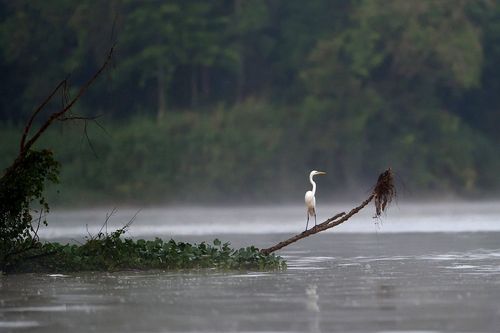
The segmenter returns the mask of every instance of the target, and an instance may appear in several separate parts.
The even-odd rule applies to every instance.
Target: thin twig
[[[33,241],[36,242],[34,241],[38,242],[39,240],[38,232],[40,225],[42,217],[43,211],[44,210],[40,209],[40,214],[38,218],[36,230],[34,230],[32,229],[34,233]]]
[[[88,134],[87,127],[87,120],[85,120],[84,125],[84,135],[90,148],[96,159],[98,158],[97,152],[96,151]]]
[[[61,117],[57,119],[58,121],[79,120],[83,120],[84,122],[82,141],[85,138],[92,152],[96,158],[98,158],[98,154],[93,145],[89,135],[88,134],[88,121],[93,121],[103,132],[109,136],[109,134],[106,130],[106,129],[96,120],[102,116],[103,115],[97,115],[92,117],[84,116],[75,116]]]
[[[20,153],[20,157],[24,156],[26,153],[38,139],[52,123],[55,120],[62,116],[73,107],[73,106],[101,74],[111,61],[114,50],[114,45],[110,50],[105,61],[98,70],[80,89],[77,95],[61,110],[53,113],[32,137],[23,145]],[[44,107],[46,103],[40,107]]]
[[[37,108],[32,114],[23,132],[23,134],[20,143],[20,154],[25,148],[25,142],[28,135],[30,129],[35,118],[41,110],[43,110],[45,106],[49,103],[52,98],[57,92],[61,87],[66,86],[67,82],[67,78],[63,80],[62,80],[46,98]]]
[[[112,137],[111,136],[107,130],[97,121],[97,117],[96,119],[93,119],[93,122],[105,133],[108,137]]]
[[[60,121],[79,120],[92,121],[93,121],[102,116],[100,115],[96,115],[98,116],[90,116],[92,117],[86,116],[75,116],[61,117],[56,120]]]
[[[94,239],[93,235],[89,232],[88,225],[87,223],[86,226],[86,230],[90,240],[93,240]]]
[[[123,226],[121,230],[126,231],[127,231],[127,230],[133,223],[138,215],[141,211],[143,209],[139,209],[127,223]]]
[[[107,226],[108,222],[112,216],[116,214],[117,210],[117,209],[115,206],[110,213],[106,213],[106,215],[105,220],[98,233],[99,234],[97,235],[102,234],[102,231],[105,227],[106,237],[107,235]]]

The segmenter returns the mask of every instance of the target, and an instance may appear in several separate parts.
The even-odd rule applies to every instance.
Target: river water
[[[24,274],[0,277],[0,332],[500,332],[500,202],[484,202],[480,203],[402,204],[393,206],[387,217],[372,219],[372,207],[337,228],[300,241],[278,252],[289,261],[285,272],[151,271],[146,272],[78,273],[64,275]],[[161,208],[140,210],[127,236],[172,238],[198,242],[218,237],[238,247],[253,244],[259,247],[267,247],[302,230],[305,223],[301,206],[263,207],[199,208]],[[96,209],[77,211],[56,211],[49,217],[50,225],[41,235],[47,239],[80,241],[87,232],[94,233],[100,229],[108,210]],[[108,230],[125,223],[133,217],[138,209],[120,209],[109,221]],[[317,208],[323,219],[353,205]]]

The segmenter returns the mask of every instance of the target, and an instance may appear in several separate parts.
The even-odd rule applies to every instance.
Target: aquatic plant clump
[[[124,231],[120,229],[108,235],[101,234],[96,238],[90,239],[83,245],[72,244],[46,243],[31,252],[31,256],[14,266],[9,268],[9,273],[32,272],[61,272],[84,271],[111,271],[133,269],[192,269],[213,268],[225,270],[253,269],[258,270],[281,270],[286,268],[285,260],[278,256],[262,254],[259,249],[253,246],[237,249],[231,248],[229,243],[223,243],[216,238],[212,244],[204,242],[197,244],[193,244],[171,240],[165,241],[159,238],[152,240],[135,240],[121,237]]]

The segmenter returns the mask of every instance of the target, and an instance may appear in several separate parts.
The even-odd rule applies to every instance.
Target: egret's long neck
[[[313,180],[313,175],[310,175],[309,179],[311,184],[312,184],[312,191],[313,195],[315,195],[316,189],[316,184]]]

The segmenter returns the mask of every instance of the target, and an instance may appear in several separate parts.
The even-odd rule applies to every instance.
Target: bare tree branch
[[[77,95],[63,107],[60,111],[52,113],[50,117],[46,121],[31,138],[25,144],[24,142],[27,136],[27,130],[23,136],[20,154],[18,155],[21,157],[25,155],[26,153],[53,122],[54,120],[58,119],[71,109],[73,106],[88,89],[95,81],[100,75],[108,65],[111,61],[114,50],[114,45],[110,50],[105,61],[98,70],[80,89]],[[66,80],[64,80],[44,102],[40,106],[35,112],[35,114],[45,107],[49,100],[50,100],[57,90],[66,85]],[[31,125],[32,119],[30,119],[29,126],[27,126],[28,132]]]
[[[46,98],[37,108],[32,114],[24,129],[20,144],[20,153],[22,153],[24,149],[25,145],[25,142],[31,128],[33,122],[35,118],[39,113],[50,101],[60,88],[66,86],[67,84],[67,79],[65,79],[59,83],[50,94]]]
[[[346,214],[345,212],[340,213],[332,217],[310,229],[296,235],[269,248],[261,249],[262,253],[267,255],[295,242],[299,240],[342,224],[365,207],[367,205],[375,198],[376,217],[380,216],[381,213],[386,210],[396,193],[393,180],[393,175],[391,167],[379,175],[377,183],[369,197],[358,206],[354,208]]]
[[[88,228],[88,224],[84,225],[86,226],[86,231],[90,240],[93,240],[94,238],[94,236],[90,233]]]
[[[128,231],[128,230],[135,220],[142,209],[139,209],[133,216],[120,230],[122,230],[124,232]]]
[[[65,121],[78,120],[93,121],[101,117],[101,115],[96,115],[98,116],[74,116],[60,117],[56,119],[59,121]]]
[[[95,158],[99,158],[98,157],[97,153],[88,134],[87,127],[87,120],[85,120],[84,125],[84,135],[91,150],[95,157]]]
[[[88,131],[87,122],[90,121],[94,122],[97,126],[107,134],[109,135],[109,134],[105,129],[97,120],[97,119],[101,117],[101,115],[93,116],[83,116],[72,115],[68,116],[62,117],[57,118],[57,120],[63,122],[63,121],[82,120],[84,121],[84,126],[83,131],[84,137],[86,140],[92,152],[97,159],[98,156],[96,150],[95,150],[89,135],[88,136]]]
[[[36,230],[34,230],[32,229],[34,233],[33,241],[31,242],[38,242],[39,240],[38,231],[41,223],[43,211],[44,210],[40,209],[40,213],[37,221],[37,225]]]

